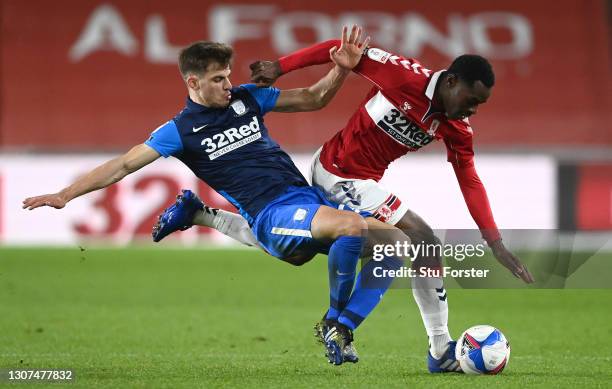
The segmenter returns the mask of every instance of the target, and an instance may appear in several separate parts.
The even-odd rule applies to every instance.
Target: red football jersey
[[[394,55],[378,48],[368,48],[360,62],[353,70],[375,85],[349,120],[346,126],[325,143],[319,158],[326,170],[341,177],[380,180],[391,162],[407,153],[416,151],[435,140],[443,140],[447,149],[447,158],[452,164],[469,211],[486,239],[491,242],[500,238],[484,187],[477,174],[473,162],[473,133],[468,120],[448,120],[444,112],[436,111],[431,105],[438,80],[442,71],[434,72],[424,67],[416,60]],[[339,40],[330,40],[296,52],[280,59],[281,70],[285,73],[306,66],[330,62],[329,53],[331,47],[340,45]]]
[[[406,153],[416,151],[435,140],[444,140],[448,151],[448,161],[459,166],[470,166],[473,162],[472,131],[467,120],[448,120],[443,112],[435,111],[432,106],[432,100],[436,85],[442,71],[434,73],[430,70],[422,67],[416,60],[396,56],[376,48],[370,48],[354,71],[366,78],[376,85],[362,102],[345,127],[332,138],[324,144],[321,156],[321,161],[326,170],[343,177],[380,180],[389,164]]]

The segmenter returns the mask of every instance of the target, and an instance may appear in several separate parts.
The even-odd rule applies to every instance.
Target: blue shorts
[[[353,211],[345,205],[333,203],[328,200],[320,189],[313,187],[298,187],[290,186],[284,194],[276,198],[258,213],[252,226],[252,230],[260,245],[270,254],[281,259],[289,257],[297,251],[312,253],[327,253],[329,246],[312,238],[311,229],[311,222],[318,209],[322,205],[337,209]],[[359,214],[364,217],[371,216],[367,211]]]

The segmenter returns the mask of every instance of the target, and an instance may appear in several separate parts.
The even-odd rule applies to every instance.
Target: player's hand
[[[530,273],[525,265],[514,255],[506,248],[500,239],[492,243],[491,246],[494,255],[497,260],[510,271],[515,277],[519,278],[528,284],[535,282],[534,278]]]
[[[353,25],[351,29],[350,36],[347,37],[347,31],[348,29],[345,25],[342,30],[341,44],[339,48],[334,46],[330,51],[330,57],[333,62],[340,67],[346,70],[352,70],[360,61],[364,51],[367,47],[371,37],[367,37],[364,41],[360,41],[362,31],[360,27]]]
[[[251,70],[251,81],[255,83],[259,87],[268,87],[274,84],[274,83],[282,74],[280,65],[278,61],[256,61],[249,66]]]
[[[39,207],[46,206],[52,207],[58,209],[64,208],[67,202],[58,192],[54,194],[49,194],[27,198],[23,200],[23,204],[22,208],[25,209],[31,210],[35,209]]]

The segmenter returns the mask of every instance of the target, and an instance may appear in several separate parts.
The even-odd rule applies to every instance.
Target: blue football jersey
[[[307,182],[290,158],[270,136],[263,119],[264,115],[274,108],[280,91],[275,88],[258,88],[253,84],[245,84],[231,90],[231,101],[227,108],[208,108],[194,102],[188,97],[186,107],[171,120],[156,129],[145,143],[165,157],[174,156],[186,165],[201,179],[239,209],[240,213],[252,224],[255,217],[267,204],[284,193],[291,186],[308,186]]]

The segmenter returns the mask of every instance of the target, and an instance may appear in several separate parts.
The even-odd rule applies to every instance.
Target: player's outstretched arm
[[[347,28],[343,26],[342,37],[339,47],[334,45],[329,51],[329,55],[331,59],[335,64],[334,68],[325,76],[315,84],[307,88],[300,88],[281,91],[275,105],[274,111],[279,112],[298,112],[318,110],[324,107],[330,102],[342,85],[348,74],[359,62],[362,56],[363,52],[369,41],[369,37],[361,42],[361,28],[353,26],[351,30],[350,36],[347,36]]]
[[[275,61],[264,61],[260,60],[255,62],[250,65],[251,72],[251,81],[261,87],[267,87],[273,85],[276,80],[282,75],[297,69],[332,62],[329,53],[332,48],[338,46],[341,42],[338,40],[329,40],[295,52],[290,54]],[[291,64],[296,63],[293,67],[284,63],[288,61]]]
[[[474,220],[481,230],[490,247],[496,259],[514,275],[518,278],[522,279],[525,283],[533,283],[534,279],[524,264],[504,246],[494,220],[486,191],[473,165],[473,162],[462,167],[458,166],[458,160],[453,166],[461,190],[468,209]]]
[[[47,206],[59,209],[63,208],[70,200],[92,191],[104,188],[120,180],[129,174],[143,167],[159,158],[161,154],[145,144],[141,144],[134,147],[124,155],[113,159],[97,167],[85,175],[80,177],[73,183],[59,192],[51,194],[42,195],[28,198],[24,200],[22,208],[30,210],[43,206]]]
[[[409,83],[416,77],[429,77],[433,71],[424,67],[416,60],[387,52],[379,48],[367,48],[369,42],[365,42],[363,52],[368,54],[361,56],[359,63],[353,67],[353,71],[380,89],[394,89],[405,83]],[[282,75],[299,69],[322,64],[332,61],[337,62],[329,56],[330,49],[341,44],[340,40],[328,40],[299,50],[280,58],[276,61],[257,61],[251,65],[251,80],[259,86],[270,86]]]
[[[276,61],[256,61],[250,65],[251,71],[251,80],[259,86],[264,87],[271,86],[281,75],[292,71],[301,68],[333,62],[348,69],[353,69],[357,64],[347,64],[343,63],[343,51],[339,49],[336,55],[329,56],[336,46],[345,47],[352,50],[354,48],[347,46],[347,27],[344,25],[341,40],[328,40],[300,50],[283,57]],[[362,29],[354,25],[351,29],[351,35],[348,40],[356,39],[361,53],[367,48],[370,38],[368,37],[363,43],[359,43],[359,37]],[[344,54],[350,54],[349,50]]]

